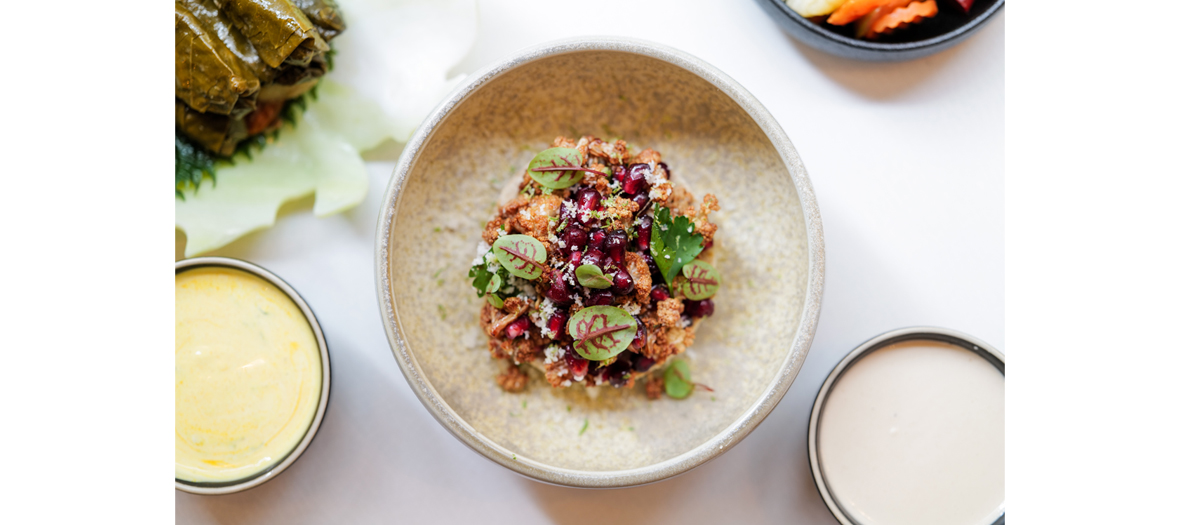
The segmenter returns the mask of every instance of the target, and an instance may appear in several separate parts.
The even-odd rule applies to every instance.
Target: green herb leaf
[[[488,294],[486,297],[488,302],[493,306],[497,308],[504,308],[504,300],[498,296],[494,294]]]
[[[178,199],[185,200],[183,190],[189,189],[196,190],[205,177],[209,177],[215,184],[215,175],[216,171],[214,167],[217,159],[200,146],[184,137],[177,131],[175,135],[175,157],[176,195]]]
[[[601,289],[608,288],[613,284],[613,280],[604,274],[598,266],[591,264],[583,264],[576,269],[575,274],[579,283],[583,286],[590,288]]]
[[[670,397],[677,399],[683,399],[689,396],[694,389],[695,384],[691,381],[691,374],[688,362],[678,359],[671,362],[669,366],[665,371],[664,376],[665,393]]]
[[[557,189],[564,189],[579,183],[583,178],[585,170],[601,174],[601,172],[581,167],[586,159],[577,149],[569,148],[550,148],[539,153],[530,163],[528,167],[528,172],[531,178],[546,188]]]
[[[718,290],[721,282],[719,273],[713,266],[706,262],[697,260],[693,260],[684,266],[682,272],[685,279],[681,289],[687,298],[698,301],[714,296]]]
[[[478,297],[483,297],[488,290],[490,284],[495,274],[487,270],[486,264],[478,264],[469,269],[468,277],[474,279],[472,285],[477,291]]]
[[[498,273],[493,275],[485,290],[488,293],[494,293],[500,289],[503,283],[503,279]]]
[[[695,232],[695,226],[687,216],[672,217],[669,209],[657,204],[654,207],[654,220],[650,247],[652,256],[666,282],[672,283],[673,278],[679,274],[684,265],[692,261],[703,249],[703,236]]]
[[[505,235],[496,240],[492,248],[497,259],[510,274],[529,280],[534,280],[540,278],[543,272],[547,254],[543,244],[531,236],[519,234],[515,235]]]
[[[581,310],[571,317],[567,325],[568,332],[575,340],[573,347],[577,353],[587,360],[601,361],[615,357],[630,345],[637,333],[637,322],[628,312],[620,308],[611,306],[592,306]]]

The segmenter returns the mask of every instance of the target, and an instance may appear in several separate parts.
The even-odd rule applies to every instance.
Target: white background
[[[333,384],[329,413],[314,443],[291,469],[260,487],[237,495],[210,497],[175,494],[178,523],[603,523],[834,523],[813,486],[806,455],[806,427],[814,394],[834,364],[859,343],[886,330],[913,325],[937,325],[970,333],[1004,350],[1004,14],[963,45],[932,57],[902,64],[870,64],[834,58],[792,41],[753,0],[726,2],[605,2],[579,3],[480,1],[480,30],[474,50],[455,72],[470,74],[525,46],[581,34],[626,35],[674,46],[710,62],[746,87],[772,112],[796,146],[811,176],[822,214],[828,263],[823,309],[815,341],[801,373],[777,409],[744,442],[712,462],[672,480],[631,490],[591,491],[551,487],[519,477],[468,450],[433,420],[408,388],[389,350],[377,308],[373,266],[374,232],[380,200],[400,148],[391,146],[369,155],[370,194],[358,209],[323,220],[311,217],[309,201],[288,205],[275,228],[251,235],[215,253],[257,262],[290,282],[312,306],[326,332],[332,354]]]
[[[804,414],[819,380],[840,355],[863,338],[896,325],[931,321],[967,331],[1009,350],[1007,379],[1007,509],[1013,523],[1157,523],[1173,521],[1180,487],[1176,408],[1180,393],[1178,230],[1180,116],[1174,26],[1180,3],[1157,0],[1113,10],[1109,1],[1013,2],[999,20],[959,48],[921,62],[873,66],[838,60],[798,48],[745,0],[702,6],[686,2],[654,7],[586,4],[561,27],[523,24],[576,8],[535,4],[530,8],[483,4],[487,25],[465,72],[518,44],[582,32],[641,34],[703,56],[745,84],[777,114],[809,166],[826,222],[829,260],[828,293],[816,343],[795,386],[761,428],[721,458],[675,480],[629,491],[581,492],[536,485],[508,474],[457,445],[413,400],[379,335],[369,256],[375,199],[347,216],[315,221],[302,202],[274,229],[232,247],[295,281],[326,321],[340,373],[326,430],[296,467],[271,484],[237,498],[180,499],[173,488],[173,192],[172,169],[173,15],[166,3],[143,0],[124,10],[99,2],[19,2],[8,7],[8,54],[0,104],[0,399],[5,402],[0,447],[6,454],[0,484],[0,523],[335,522],[673,522],[830,523],[809,482],[802,444]],[[1004,201],[1004,334],[998,320],[1000,271],[974,271],[979,256],[996,264],[1000,198],[875,203],[860,188],[922,188],[906,176],[956,175],[999,163],[999,157],[915,157],[900,174],[851,151],[884,151],[902,140],[892,129],[865,129],[886,115],[894,127],[931,126],[906,141],[949,141],[949,132],[974,132],[956,145],[999,154],[1001,132],[1006,149]],[[941,204],[965,207],[928,220],[951,234],[944,242],[977,242],[982,249],[942,267],[944,253],[904,229],[906,213]],[[999,173],[988,169],[976,196],[999,190]],[[855,117],[832,123],[819,113],[842,109]],[[383,185],[392,165],[373,167],[374,185]],[[837,148],[868,133],[874,142]],[[936,271],[911,272],[911,262]]]

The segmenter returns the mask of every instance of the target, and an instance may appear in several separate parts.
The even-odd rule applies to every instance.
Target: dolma
[[[228,116],[209,113],[201,113],[191,108],[178,98],[175,105],[177,130],[211,152],[223,156],[228,156],[233,154],[238,143],[247,137],[246,124],[242,118],[232,118]]]
[[[321,55],[316,55],[307,67],[287,66],[280,70],[271,83],[262,88],[258,97],[260,101],[270,102],[278,100],[290,100],[302,95],[312,89],[326,72],[326,63]]]
[[[315,25],[311,23],[301,10],[288,0],[225,0],[223,10],[234,25],[245,35],[265,64],[273,68],[278,68],[285,63],[298,66],[308,66],[312,57],[329,49]]]
[[[257,94],[261,82],[248,65],[238,58],[220,38],[200,21],[181,1],[175,3],[175,95],[196,111],[227,115],[239,107],[239,98]]]
[[[344,30],[344,22],[334,0],[174,0],[176,8],[176,133],[180,142],[189,143],[216,156],[231,157],[248,137],[271,132],[280,127],[292,101],[296,101],[315,86],[328,69],[326,40]]]
[[[345,23],[335,0],[293,0],[294,4],[305,14],[310,21],[318,27],[325,41],[329,41],[345,29]]]
[[[223,0],[176,0],[191,12],[203,26],[209,29],[211,33],[216,35],[240,61],[247,65],[250,70],[257,76],[262,84],[270,82],[276,71],[268,66],[261,59],[251,43],[239,29],[233,25],[228,16],[220,10]]]

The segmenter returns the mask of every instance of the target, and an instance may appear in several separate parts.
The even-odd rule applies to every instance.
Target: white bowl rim
[[[175,264],[176,273],[203,267],[222,267],[240,270],[252,274],[269,282],[278,288],[297,305],[310,325],[317,342],[321,359],[322,377],[321,389],[316,413],[304,436],[297,445],[280,463],[256,476],[248,477],[243,480],[224,483],[196,484],[175,479],[175,488],[180,491],[202,495],[222,495],[240,492],[256,487],[276,477],[297,461],[315,438],[326,414],[330,398],[331,380],[330,355],[324,334],[316,316],[308,304],[293,287],[277,275],[262,267],[244,260],[228,257],[207,256],[178,260]]]
[[[385,193],[376,234],[375,267],[377,292],[385,331],[395,358],[410,387],[431,415],[464,444],[489,459],[515,472],[538,481],[557,485],[587,488],[620,488],[657,482],[686,472],[716,457],[739,442],[763,421],[781,400],[799,372],[814,337],[822,302],[825,262],[822,226],[817,201],[805,168],[789,138],[768,110],[747,90],[726,74],[696,57],[664,45],[632,38],[608,36],[591,36],[559,40],[527,48],[466,78],[423,121],[404,148]],[[397,329],[398,321],[389,277],[390,233],[394,230],[397,206],[407,179],[419,155],[434,133],[458,106],[491,81],[520,66],[553,56],[588,51],[607,51],[629,53],[656,59],[689,71],[713,85],[739,105],[759,126],[776,149],[791,175],[803,212],[808,244],[808,276],[803,310],[787,359],[780,368],[772,383],[738,419],[713,437],[689,451],[655,464],[627,470],[588,471],[559,468],[516,455],[478,432],[454,412],[421,372],[417,361]]]

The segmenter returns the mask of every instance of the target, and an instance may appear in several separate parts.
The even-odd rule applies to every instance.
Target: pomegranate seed
[[[623,180],[623,191],[634,196],[646,191],[649,185],[645,177],[652,172],[651,165],[644,163],[629,165]]]
[[[509,339],[515,339],[519,337],[528,330],[530,326],[530,322],[528,316],[522,316],[511,323],[504,329]]]
[[[624,363],[620,361],[609,366],[606,372],[606,377],[610,384],[617,388],[624,386],[630,377],[630,362]]]
[[[646,210],[647,206],[650,202],[650,198],[647,192],[642,192],[630,198],[633,202],[637,203],[641,207],[637,213],[641,213]]]
[[[579,222],[585,223],[590,221],[589,212],[598,210],[600,204],[601,196],[596,190],[589,188],[584,188],[577,193],[576,198],[579,218],[584,219]]]
[[[665,172],[665,178],[669,180],[671,180],[672,176],[672,173],[666,164],[660,161],[659,165]]]
[[[703,245],[702,250],[706,250],[712,247],[713,245],[713,241],[712,239]]]
[[[627,236],[622,230],[614,230],[606,235],[604,246],[607,254],[615,263],[620,265],[625,263],[625,250],[627,242]]]
[[[648,267],[650,276],[654,284],[663,283],[664,280],[654,260],[649,253],[639,253],[644,260]]]
[[[575,378],[579,377],[583,377],[587,374],[589,366],[589,361],[583,358],[569,345],[563,346],[565,361],[570,372]]]
[[[565,280],[563,274],[558,273],[554,273],[552,282],[549,288],[546,292],[546,297],[555,303],[562,305],[568,304],[573,302],[573,295],[569,285]]]
[[[569,225],[563,233],[562,239],[565,244],[565,248],[563,250],[567,253],[585,248],[588,243],[588,235],[585,230],[577,226]]]
[[[597,306],[601,305],[605,306],[609,306],[613,303],[614,296],[611,291],[607,289],[597,290],[590,294],[586,301],[586,306]]]
[[[655,364],[655,360],[645,356],[638,359],[633,363],[633,367],[635,371],[640,372],[645,372],[651,369]]]
[[[601,250],[606,239],[606,233],[600,229],[594,229],[589,234],[588,244],[590,248]]]
[[[576,251],[571,253],[569,259],[569,263],[570,267],[575,267],[579,266],[583,257],[583,253],[580,251]]]
[[[646,338],[647,332],[644,323],[636,317],[637,327],[637,331],[635,336],[628,348],[636,353],[646,345]],[[640,371],[645,371],[645,369]]]
[[[580,265],[586,265],[588,264],[598,266],[601,270],[605,257],[604,253],[596,248],[592,248],[584,254],[580,261]]]
[[[611,290],[616,294],[621,296],[631,293],[634,289],[634,283],[630,274],[624,268],[617,268],[616,271]]]
[[[645,251],[650,250],[650,241],[653,224],[653,217],[644,215],[636,223],[636,230],[637,236],[636,243],[640,250]]]
[[[699,318],[711,316],[714,312],[714,304],[712,299],[706,299],[699,301],[685,301],[685,305],[684,314],[692,318]]]
[[[568,312],[564,310],[557,310],[549,319],[547,325],[548,330],[554,333],[553,338],[560,338],[565,332],[566,323],[568,322],[569,316]]]
[[[624,365],[626,369],[630,369],[634,353],[628,352],[623,352],[618,355],[616,361],[611,365],[615,365],[619,364]]]
[[[657,302],[669,299],[671,297],[669,291],[665,285],[657,285],[652,288],[650,295],[653,301]]]

